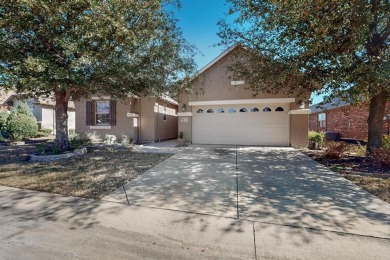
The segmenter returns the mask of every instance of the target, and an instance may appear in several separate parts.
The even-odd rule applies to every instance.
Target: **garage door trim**
[[[272,98],[270,99],[250,99],[230,100],[222,100],[202,101],[192,101],[187,104],[190,106],[198,106],[217,105],[230,105],[251,104],[274,104],[283,103],[283,104],[295,102],[295,98]]]

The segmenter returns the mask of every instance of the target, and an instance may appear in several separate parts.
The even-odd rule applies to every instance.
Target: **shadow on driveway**
[[[119,202],[155,208],[159,208],[233,218],[245,219],[259,222],[349,233],[390,238],[390,205],[361,189],[339,175],[331,171],[295,150],[290,148],[243,147],[227,146],[192,146],[173,156],[137,178],[125,186],[126,195],[121,188],[103,200]]]

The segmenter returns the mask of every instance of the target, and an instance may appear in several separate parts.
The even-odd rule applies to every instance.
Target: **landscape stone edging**
[[[82,155],[86,153],[87,153],[87,148],[79,148],[81,149],[76,149],[73,153],[69,153],[52,155],[36,155],[34,154],[30,155],[30,161],[33,162],[49,162],[61,159],[67,159],[76,156]]]

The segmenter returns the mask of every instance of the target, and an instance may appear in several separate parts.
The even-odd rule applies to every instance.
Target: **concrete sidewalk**
[[[284,226],[251,221],[245,221],[228,218],[125,205],[118,203],[76,198],[5,187],[0,187],[0,259],[104,259],[118,257],[129,259],[147,258],[152,259],[257,259],[386,259],[390,250],[390,240],[370,237]]]
[[[170,140],[166,140],[159,142],[150,143],[137,145],[134,145],[133,150],[133,151],[137,152],[146,153],[159,153],[174,154],[184,149],[183,147],[177,147],[177,139],[172,139]]]

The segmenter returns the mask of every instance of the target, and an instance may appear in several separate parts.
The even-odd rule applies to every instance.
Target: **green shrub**
[[[44,129],[40,129],[40,132],[42,132],[48,135],[49,135],[54,131],[52,129],[48,129],[42,128]]]
[[[179,139],[183,139],[184,135],[184,134],[181,130],[179,133]]]
[[[68,132],[69,130],[69,135],[75,135],[76,133],[75,129],[69,129]]]
[[[383,135],[382,140],[382,146],[383,148],[387,148],[390,149],[390,135]]]
[[[50,136],[46,133],[39,131],[38,131],[35,137],[39,138],[40,137],[47,137]]]
[[[46,143],[40,143],[36,145],[37,151],[38,149],[39,154],[45,154],[47,145]]]
[[[0,137],[8,137],[7,130],[7,118],[9,117],[9,113],[4,111],[0,111]]]
[[[36,137],[47,137],[52,133],[52,129],[40,129],[37,133]]]
[[[73,150],[78,149],[85,145],[90,144],[90,140],[88,139],[81,139],[79,135],[75,133],[76,134],[69,135],[69,145],[71,150]]]
[[[373,161],[375,165],[382,167],[386,167],[390,168],[390,148],[374,148],[372,151],[371,156]]]
[[[35,137],[38,131],[37,119],[33,116],[28,107],[25,103],[19,103],[17,107],[11,111],[10,115],[7,119],[7,132],[12,140],[16,140],[16,141],[31,137]]]
[[[323,132],[309,131],[308,135],[309,143],[308,149],[318,149],[321,147],[322,147],[324,140],[324,134]]]

